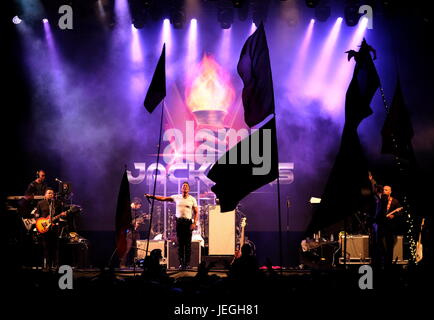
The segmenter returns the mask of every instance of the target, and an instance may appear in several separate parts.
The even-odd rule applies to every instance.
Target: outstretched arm
[[[154,198],[156,200],[161,201],[165,201],[172,202],[175,200],[171,197],[157,196],[155,196],[151,195],[146,193],[145,195],[144,193],[144,196],[150,199]]]

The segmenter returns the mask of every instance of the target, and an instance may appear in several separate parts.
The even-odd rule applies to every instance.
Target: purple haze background
[[[205,53],[212,54],[231,76],[239,105],[242,83],[236,72],[236,66],[242,46],[252,30],[251,21],[235,22],[230,30],[222,30],[207,11],[197,15],[197,28],[191,27],[189,21],[182,30],[176,30],[169,24],[162,21],[150,24],[139,30],[132,28],[125,8],[117,8],[119,17],[117,25],[112,29],[100,29],[93,32],[66,32],[55,29],[46,23],[42,30],[31,28],[24,23],[18,25],[25,66],[32,91],[31,125],[25,133],[27,154],[45,154],[56,163],[57,172],[47,172],[50,177],[58,176],[74,185],[74,201],[86,207],[86,213],[79,221],[80,228],[87,230],[113,230],[116,198],[124,166],[132,171],[134,162],[154,162],[158,136],[160,108],[150,115],[145,111],[142,103],[163,43],[167,41],[167,108],[172,117],[182,117],[186,73],[193,62],[199,60]],[[351,49],[358,50],[353,40],[358,27],[348,27],[333,15],[324,23],[310,24],[311,15],[301,10],[297,27],[288,27],[277,11],[269,13],[266,29],[273,74],[276,106],[280,162],[294,162],[294,183],[282,186],[283,224],[289,224],[291,231],[303,231],[309,222],[312,209],[308,201],[311,196],[320,197],[338,148],[343,121],[343,105],[345,92],[351,77],[354,61],[347,62],[344,51]],[[413,74],[424,74],[423,58],[415,59],[416,53],[410,50],[412,42],[411,29],[402,27],[402,35],[408,42],[399,44],[400,52],[396,55],[389,37],[387,25],[377,22],[374,30],[366,30],[365,36],[369,44],[376,48],[378,58],[375,62],[389,102],[393,94],[398,66],[406,100],[412,114],[416,130],[414,145],[417,152],[432,154],[434,138],[432,118],[424,116],[424,110],[431,108],[424,101],[432,101],[432,93],[427,90],[422,97],[420,91],[427,89],[432,81],[415,81]],[[250,231],[277,231],[276,187],[266,186],[242,201],[244,212],[248,215]],[[391,157],[380,155],[380,131],[385,114],[380,95],[378,91],[372,103],[374,114],[362,123],[359,132],[372,165],[387,166]],[[132,197],[148,191],[146,184],[132,185]],[[286,217],[285,199],[291,200],[289,222]],[[310,26],[311,32],[310,41],[305,40]],[[429,160],[422,160],[422,165],[430,167]]]

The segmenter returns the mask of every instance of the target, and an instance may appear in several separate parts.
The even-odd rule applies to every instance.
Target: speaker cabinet
[[[220,206],[216,205],[217,206],[210,206],[209,213],[209,224],[208,247],[208,255],[235,255],[235,211],[225,212],[220,212]]]
[[[136,243],[136,258],[140,260],[145,258],[146,250],[146,248],[148,240],[137,240]],[[165,241],[163,240],[150,240],[149,242],[148,255],[150,255],[151,251],[155,249],[160,249],[162,253],[162,256],[165,257]]]
[[[346,250],[347,260],[361,260],[361,261],[370,259],[369,254],[369,235],[348,235],[346,243]],[[340,239],[342,246],[342,259],[344,256],[344,241],[345,237],[341,237]]]
[[[403,247],[404,237],[401,235],[397,235],[399,236],[396,236],[394,245],[393,254],[393,262],[400,262],[404,261]]]
[[[178,257],[178,246],[176,242],[172,241],[168,241],[167,246],[167,269],[177,269],[180,264]],[[191,254],[190,261],[189,265],[194,268],[198,268],[201,261],[201,248],[200,241],[191,241]]]

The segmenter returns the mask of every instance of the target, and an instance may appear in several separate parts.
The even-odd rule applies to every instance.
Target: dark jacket
[[[39,200],[37,207],[37,211],[40,217],[48,217],[50,214],[50,204],[48,200],[41,200],[40,202]],[[61,213],[61,207],[60,203],[56,200],[51,200],[52,202],[53,210],[52,214],[55,215],[57,215]]]

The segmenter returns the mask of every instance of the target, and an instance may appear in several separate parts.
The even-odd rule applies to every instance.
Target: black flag
[[[273,181],[278,177],[278,156],[275,117],[273,118],[247,138],[241,141],[227,152],[216,162],[208,173],[207,177],[216,183],[211,189],[216,195],[220,202],[222,212],[230,211],[235,209],[239,201],[250,193],[264,185]],[[257,161],[260,154],[263,161]],[[230,161],[236,158],[236,163]],[[222,163],[223,158],[226,163]]]
[[[162,52],[153,75],[152,80],[150,84],[144,101],[144,105],[148,112],[152,113],[157,106],[159,105],[166,95],[166,86],[165,63],[165,43],[163,46]]]
[[[398,157],[408,159],[408,160],[412,159],[414,155],[411,141],[413,137],[414,133],[408,111],[404,102],[400,81],[398,81],[393,100],[381,132],[383,138],[382,149],[382,153],[392,154]]]
[[[120,186],[117,202],[115,226],[116,236],[116,243],[118,255],[121,257],[123,256],[126,250],[126,237],[127,229],[131,228],[132,219],[131,210],[130,195],[129,184],[126,171],[125,169]]]
[[[237,67],[238,72],[243,81],[244,85],[242,97],[244,108],[244,116],[246,124],[250,127],[257,125],[275,110],[273,86],[269,53],[263,23],[261,23],[257,29],[246,41],[243,47]]]
[[[355,212],[360,205],[362,198],[370,192],[371,186],[368,176],[368,165],[358,136],[357,129],[361,121],[373,112],[369,105],[375,92],[379,86],[379,79],[370,53],[374,51],[363,39],[359,52],[349,51],[349,59],[354,56],[356,60],[353,76],[346,94],[345,111],[345,123],[341,139],[341,144],[328,180],[318,209],[314,214],[307,231],[309,233],[317,231],[335,224]]]
[[[371,56],[371,51],[376,59],[376,52],[372,47],[368,45],[364,38],[358,52],[352,50],[348,51],[348,61],[354,56],[356,63],[352,79],[346,94],[345,107],[345,126],[357,129],[362,120],[372,114],[372,110],[370,107],[370,103],[374,95],[380,84],[379,78]]]

